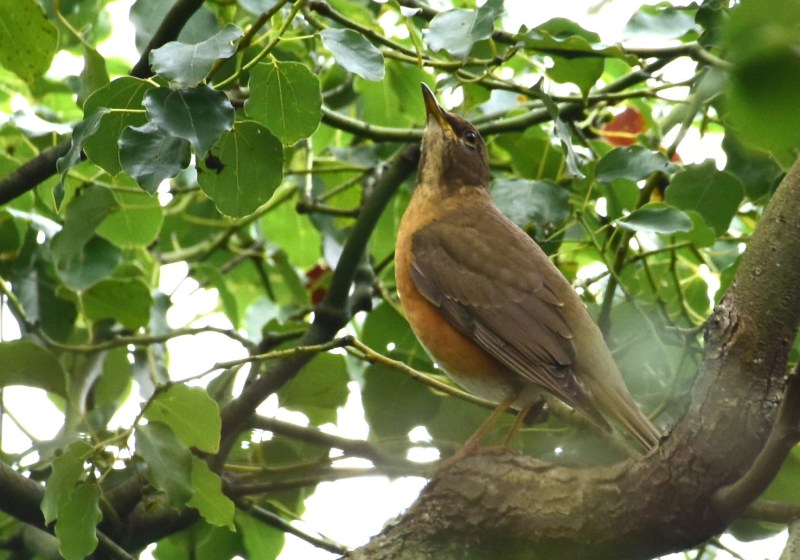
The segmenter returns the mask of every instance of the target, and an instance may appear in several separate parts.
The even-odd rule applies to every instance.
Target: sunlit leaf
[[[384,59],[380,51],[362,35],[350,29],[325,29],[320,34],[323,44],[333,55],[336,62],[349,71],[369,80],[376,81],[382,80],[385,74]]]
[[[102,519],[102,515],[99,505],[101,493],[100,487],[96,484],[80,484],[72,493],[69,499],[61,508],[61,513],[55,525],[55,533],[59,541],[59,551],[66,560],[82,560],[94,551],[98,543],[96,528]]]
[[[81,298],[84,312],[88,318],[96,321],[103,319],[114,319],[130,329],[135,329],[146,325],[149,319],[150,308],[153,303],[149,288],[143,281],[135,279],[109,278],[99,281],[82,293]]]
[[[215,453],[219,450],[220,430],[220,414],[218,405],[208,395],[204,389],[197,387],[190,387],[183,384],[176,384],[155,397],[148,408],[145,415],[149,420],[159,422],[168,425],[186,447],[193,448],[210,453]]]
[[[0,0],[0,27],[3,39],[0,43],[0,65],[16,74],[25,81],[31,83],[47,71],[56,52],[58,43],[58,31],[48,19],[39,3],[34,0]]]
[[[198,182],[203,190],[215,203],[222,213],[232,216],[243,216],[251,213],[268,200],[281,182],[283,175],[283,149],[281,143],[267,129],[252,121],[236,122],[232,131],[224,133],[217,145],[206,158],[202,159],[198,168]]]
[[[493,22],[502,12],[502,0],[489,0],[480,9],[454,9],[439,13],[430,22],[426,40],[432,51],[437,52],[444,50],[456,58],[466,60],[475,43],[489,38],[494,30]]]
[[[249,84],[250,96],[245,103],[245,111],[252,119],[266,127],[286,145],[291,145],[303,138],[310,136],[317,128],[321,119],[321,96],[319,80],[303,63],[274,61],[266,63],[260,63],[251,70]]]
[[[77,440],[70,444],[61,455],[53,459],[52,472],[45,487],[44,497],[41,504],[41,509],[46,523],[50,523],[59,517],[63,507],[69,500],[77,483],[85,471],[84,464],[89,457],[93,447],[85,441]]]
[[[219,476],[210,470],[206,462],[192,455],[192,469],[191,480],[194,493],[187,505],[196,509],[208,524],[227,527],[231,530],[235,530],[234,521],[235,505],[222,491],[222,482]]]
[[[282,388],[278,393],[280,405],[286,408],[304,413],[314,425],[319,425],[329,422],[335,422],[337,417],[337,409],[345,404],[348,393],[347,384],[350,378],[347,374],[344,360],[342,356],[330,354],[320,354],[302,369],[300,373]]]

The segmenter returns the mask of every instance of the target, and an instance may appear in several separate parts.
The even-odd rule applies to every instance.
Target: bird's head
[[[464,118],[444,110],[437,102],[433,92],[423,82],[422,91],[427,114],[427,123],[422,142],[422,155],[419,167],[418,183],[443,190],[442,194],[464,187],[488,187],[490,172],[486,147],[480,134],[474,126]]]

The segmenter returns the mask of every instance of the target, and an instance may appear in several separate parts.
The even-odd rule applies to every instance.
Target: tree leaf
[[[109,75],[106,66],[104,57],[98,53],[95,49],[85,45],[83,46],[84,56],[84,67],[80,75],[80,89],[78,93],[77,98],[79,105],[83,105],[89,95],[93,92],[109,83]],[[88,114],[85,110],[83,114]]]
[[[56,169],[60,175],[60,179],[58,184],[54,190],[54,197],[57,209],[59,207],[64,197],[64,183],[68,171],[80,161],[81,154],[84,142],[98,130],[102,118],[109,110],[105,108],[99,108],[75,126],[70,143],[70,149],[56,161]]]
[[[22,385],[32,387],[37,387],[65,397],[65,373],[57,358],[48,350],[28,340],[15,340],[0,343],[0,388],[12,385]]]
[[[546,38],[553,42],[566,56],[560,56],[550,53],[554,64],[546,69],[547,76],[560,83],[575,83],[579,88],[585,97],[603,73],[606,50],[596,46],[600,41],[600,36],[584,29],[574,22],[563,18],[555,18],[538,27],[528,34],[535,33],[541,38]],[[574,56],[575,53],[580,53],[585,56]],[[616,55],[617,51],[610,51]]]
[[[39,3],[34,0],[0,0],[0,29],[2,29],[3,40],[0,44],[0,65],[16,74],[30,84],[47,71],[58,48],[58,32],[49,20]]]
[[[330,51],[338,64],[347,70],[371,81],[380,81],[384,78],[385,70],[383,55],[372,43],[359,33],[350,29],[333,29],[329,28],[320,32],[323,46]]]
[[[281,143],[266,129],[252,121],[236,122],[232,131],[223,134],[217,146],[208,157],[204,158],[198,167],[198,181],[202,189],[222,213],[237,217],[249,214],[268,201],[283,178],[283,149]]]
[[[737,135],[744,142],[770,151],[786,168],[794,162],[796,149],[800,144],[800,112],[786,109],[795,105],[797,92],[800,88],[800,42],[795,23],[800,20],[800,1],[764,0],[760,2],[744,2],[732,9],[723,31],[723,43],[727,57],[734,65],[729,77],[724,118],[733,125]]]
[[[400,438],[405,441],[410,430],[419,425],[424,425],[436,415],[442,399],[436,396],[428,387],[400,372],[382,364],[372,364],[365,370],[362,397],[366,418],[370,427],[370,439]]]
[[[235,521],[238,531],[242,536],[242,540],[246,553],[245,558],[273,559],[277,558],[284,546],[285,536],[284,532],[268,525],[240,511],[237,512]]]
[[[278,394],[280,405],[286,408],[304,413],[315,426],[330,422],[335,423],[337,416],[337,409],[345,404],[348,394],[347,384],[349,380],[343,356],[325,353],[318,355],[305,366],[297,376],[281,388]]]
[[[121,172],[119,138],[127,126],[136,127],[148,122],[141,103],[146,92],[156,87],[151,82],[127,76],[118,78],[91,94],[84,103],[84,115],[92,115],[95,111],[110,109],[103,113],[99,126],[95,133],[83,141],[83,148],[88,158],[114,176]]]
[[[150,52],[150,62],[154,71],[172,81],[182,86],[195,86],[203,81],[216,60],[229,57],[235,52],[237,48],[232,44],[243,35],[242,29],[229,22],[224,28],[214,35],[203,41],[195,44],[188,44],[177,41],[172,41]]]
[[[190,144],[187,140],[175,137],[158,128],[152,122],[139,127],[127,127],[122,133],[119,139],[119,156],[122,167],[128,175],[132,177],[149,193],[155,193],[162,181],[174,177],[189,165],[191,159]]]
[[[235,531],[234,519],[235,505],[222,491],[222,482],[219,476],[211,470],[205,462],[197,457],[192,456],[192,468],[191,479],[194,493],[187,505],[196,509],[208,524],[227,527],[232,531]]]
[[[46,485],[43,499],[41,503],[41,508],[46,525],[58,518],[62,511],[63,506],[67,503],[75,487],[85,470],[84,464],[91,454],[93,446],[82,440],[77,440],[68,445],[62,454],[53,460],[52,471]]]
[[[192,497],[194,492],[191,481],[192,463],[192,455],[169,426],[160,422],[151,421],[146,425],[136,428],[136,451],[144,460],[148,466],[147,473],[148,478],[155,488],[164,492],[172,505],[179,508],[185,505]]]
[[[664,234],[689,231],[694,226],[691,219],[684,211],[662,203],[649,203],[616,222],[619,226],[634,231],[646,231]]]
[[[111,191],[116,204],[113,211],[97,226],[96,233],[119,247],[126,248],[145,247],[151,244],[159,235],[164,218],[164,212],[157,198],[143,191],[134,192],[118,189]],[[134,183],[122,175],[117,179],[117,183]]]
[[[250,96],[244,105],[246,113],[253,119],[266,127],[286,145],[290,145],[313,134],[321,121],[321,96],[319,79],[303,64],[296,62],[281,62],[274,60],[268,63],[259,63],[251,70],[249,82]]]
[[[102,515],[99,505],[101,490],[97,484],[82,484],[75,488],[67,502],[61,507],[61,513],[55,525],[55,533],[59,540],[59,551],[66,560],[82,560],[91,554],[97,546],[98,542],[96,531],[97,526],[102,519]]]
[[[58,519],[55,525],[55,533],[59,542],[59,551],[65,560],[82,560],[88,556],[96,549],[98,542],[96,529],[103,517],[98,503],[102,492],[97,484],[80,484],[72,493],[68,500],[62,507],[62,514]]]
[[[548,181],[534,181],[523,179],[499,179],[492,182],[491,192],[492,198],[499,209],[515,223],[523,229],[533,228],[533,234],[537,241],[545,241],[552,232],[560,227],[569,216],[569,194],[568,190]]]
[[[706,224],[714,228],[717,236],[721,236],[726,232],[744,197],[744,189],[740,181],[736,177],[729,173],[717,170],[715,164],[711,161],[707,161],[702,164],[693,166],[688,166],[680,172],[675,174],[666,192],[665,202],[683,210],[695,210],[702,216]]]
[[[699,31],[699,27],[695,22],[695,18],[692,12],[683,8],[678,8],[661,4],[661,5],[643,5],[635,12],[626,25],[625,34],[639,38],[662,39],[678,38],[692,31]]]
[[[432,51],[437,52],[444,50],[457,59],[466,60],[475,43],[490,38],[494,28],[493,23],[502,11],[502,0],[489,0],[480,9],[454,9],[439,13],[430,22],[426,40]]]
[[[197,387],[189,387],[183,384],[175,384],[165,391],[157,395],[152,401],[145,414],[148,420],[168,425],[186,447],[193,448],[209,453],[215,453],[219,450],[220,432],[221,424],[219,407],[208,395],[204,389]]]
[[[599,160],[596,166],[596,180],[603,182],[609,182],[621,178],[638,181],[657,171],[668,173],[677,167],[668,161],[665,155],[655,151],[650,150],[638,145],[616,148],[605,155]]]
[[[136,329],[147,325],[150,313],[150,308],[153,303],[149,288],[142,280],[127,278],[110,278],[97,282],[80,295],[85,316],[91,320],[114,319],[130,329]]]
[[[178,89],[158,88],[150,90],[144,96],[143,103],[150,121],[160,129],[190,142],[198,156],[205,154],[208,150],[220,137],[223,132],[231,129],[234,121],[234,110],[226,95],[205,85],[199,85],[195,87]]]

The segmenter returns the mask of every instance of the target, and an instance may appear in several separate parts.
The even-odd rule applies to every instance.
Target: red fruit
[[[641,113],[633,107],[629,107],[617,115],[609,122],[604,125],[600,134],[606,141],[615,146],[628,146],[636,143],[637,136],[643,133],[647,127],[645,120]]]

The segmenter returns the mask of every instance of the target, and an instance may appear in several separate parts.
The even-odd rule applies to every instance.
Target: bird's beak
[[[454,134],[452,127],[448,121],[444,110],[439,105],[432,90],[423,82],[421,85],[422,92],[428,118],[428,122],[430,122],[432,118],[438,125],[444,131]]]

